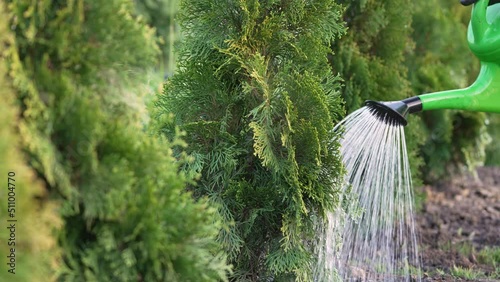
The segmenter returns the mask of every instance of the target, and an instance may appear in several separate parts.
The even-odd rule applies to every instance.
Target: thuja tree
[[[311,267],[314,261],[311,251],[314,221],[335,205],[341,167],[337,143],[333,141],[332,128],[344,113],[339,92],[339,79],[332,75],[327,59],[330,42],[344,32],[341,16],[342,8],[330,0],[303,1],[211,0],[186,0],[181,3],[180,20],[184,40],[178,63],[178,72],[167,82],[164,93],[158,100],[159,119],[174,112],[176,123],[187,133],[188,151],[195,159],[185,170],[199,172],[201,176],[197,183],[190,188],[197,197],[207,196],[220,205],[219,212],[230,226],[219,233],[219,240],[229,253],[234,267],[233,279],[240,281],[282,281],[286,280],[311,281]],[[171,124],[165,123],[160,131],[168,136],[173,132]]]
[[[470,8],[465,8],[456,1],[452,0],[442,1],[416,1],[413,12],[412,35],[415,45],[413,53],[408,56],[409,78],[415,95],[449,89],[454,89],[466,87],[474,81],[478,72],[479,63],[468,47],[466,37],[468,23],[470,19]],[[424,123],[422,134],[428,137],[422,149],[425,161],[424,174],[428,180],[434,180],[454,172],[465,165],[472,167],[483,162],[485,157],[485,148],[489,140],[485,122],[486,114],[460,111],[442,110],[422,113]]]
[[[153,139],[143,131],[147,121],[141,96],[145,78],[142,74],[153,64],[158,53],[154,32],[132,15],[132,2],[124,0],[99,1],[95,0],[45,1],[18,0],[9,2],[9,26],[13,32],[13,40],[8,53],[9,80],[13,82],[20,119],[18,129],[20,143],[30,165],[50,193],[50,197],[61,203],[59,211],[64,223],[58,236],[62,259],[56,270],[58,280],[67,281],[214,281],[225,280],[228,267],[216,239],[220,224],[215,210],[202,199],[197,203],[183,190],[192,178],[178,171],[182,160],[174,160],[170,146],[184,144],[176,136],[162,142]]]
[[[343,16],[349,29],[347,35],[331,45],[335,55],[331,61],[332,69],[341,75],[345,82],[341,92],[346,102],[347,111],[351,112],[363,106],[364,101],[369,100],[387,101],[404,99],[412,95],[410,84],[407,78],[408,70],[405,64],[405,56],[413,47],[411,39],[411,23],[414,1],[406,0],[389,0],[385,1],[365,0],[340,1],[347,8]],[[420,126],[419,119],[412,116],[406,129],[409,154],[414,180],[418,179],[421,160],[418,156],[418,146],[423,140],[419,130]]]
[[[54,277],[52,266],[59,264],[59,251],[56,245],[56,238],[50,235],[61,225],[61,220],[55,211],[56,205],[54,201],[49,198],[47,192],[43,187],[40,182],[35,179],[33,171],[26,165],[25,157],[21,151],[19,134],[16,130],[19,125],[19,116],[20,110],[10,80],[5,62],[8,55],[8,48],[13,42],[13,35],[9,29],[8,18],[3,1],[0,5],[0,87],[2,100],[0,104],[0,174],[3,180],[3,184],[0,193],[0,220],[3,224],[0,234],[0,251],[1,255],[0,274],[0,281],[51,281]]]

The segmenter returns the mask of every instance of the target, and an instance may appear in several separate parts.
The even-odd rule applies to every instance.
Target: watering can
[[[480,72],[475,82],[467,88],[443,91],[419,95],[399,101],[384,102],[368,101],[365,103],[367,107],[373,109],[374,113],[383,119],[392,121],[397,124],[406,125],[408,114],[429,110],[444,109],[451,109],[486,112],[500,113],[500,4],[500,0],[460,0],[463,5],[473,5],[471,19],[468,29],[467,39],[470,48],[473,53],[481,62],[481,67]]]

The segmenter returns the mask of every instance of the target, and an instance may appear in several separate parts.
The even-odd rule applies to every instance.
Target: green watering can
[[[468,29],[468,34],[467,38],[470,49],[481,62],[481,67],[480,72],[475,82],[467,88],[430,93],[421,95],[398,101],[385,102],[369,101],[365,103],[368,108],[371,108],[376,115],[385,120],[396,124],[407,125],[407,114],[423,111],[441,109],[453,109],[486,112],[500,113],[500,4],[500,0],[461,0],[462,5],[473,5],[471,19]]]

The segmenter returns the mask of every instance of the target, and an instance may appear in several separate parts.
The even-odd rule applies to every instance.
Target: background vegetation
[[[395,100],[427,92],[467,86],[475,79],[479,65],[468,49],[465,38],[470,11],[455,0],[410,1],[406,0],[301,1],[129,0],[83,0],[53,1],[7,0],[0,3],[0,87],[3,101],[0,105],[0,174],[17,171],[18,215],[23,221],[18,230],[19,281],[77,280],[131,281],[310,280],[315,223],[336,204],[335,186],[343,173],[331,129],[344,115],[362,106],[363,100]],[[414,180],[428,183],[481,164],[500,165],[500,149],[498,144],[500,121],[498,115],[437,110],[412,117],[407,134]],[[7,253],[6,232],[0,232],[0,253]],[[0,280],[10,280],[3,262],[0,267]],[[6,190],[1,190],[1,207],[4,211]],[[162,94],[158,95],[165,77],[169,77]],[[157,95],[155,106],[148,104]]]
[[[52,240],[57,240],[61,255],[52,275],[63,281],[206,281],[225,280],[229,269],[225,261],[225,256],[215,239],[221,226],[215,210],[202,199],[194,201],[184,188],[193,178],[178,171],[182,160],[174,159],[170,146],[185,144],[174,135],[170,140],[152,138],[144,131],[148,118],[144,103],[144,93],[150,91],[148,74],[157,61],[158,49],[154,31],[133,15],[134,10],[131,1],[114,0],[102,2],[75,0],[66,2],[42,1],[9,1],[9,26],[11,30],[11,41],[5,55],[8,71],[2,79],[12,82],[14,96],[10,99],[17,113],[18,121],[7,125],[17,128],[18,139],[8,142],[21,148],[27,164],[36,172],[38,183],[42,183],[49,198],[59,203],[57,222],[62,222],[61,229]],[[19,268],[26,281],[47,280],[28,270],[22,259],[36,260],[19,248]],[[19,199],[35,201],[28,182],[19,188]],[[33,215],[36,206],[27,209],[21,226],[41,217]],[[40,221],[36,226],[43,224],[42,233],[51,226]],[[6,264],[2,263],[2,276],[6,273]],[[18,235],[21,241],[25,232],[20,229]],[[28,181],[27,172],[18,176]],[[11,113],[8,118],[15,120]]]
[[[413,95],[409,78],[409,73],[406,58],[412,54],[414,43],[411,37],[412,30],[411,26],[414,9],[414,5],[421,5],[412,1],[400,0],[374,1],[354,0],[356,1],[341,1],[347,8],[344,14],[344,19],[350,31],[342,39],[332,44],[332,48],[335,54],[330,60],[334,72],[338,72],[343,79],[342,95],[346,104],[347,111],[351,112],[363,106],[366,100],[387,101],[400,100]],[[422,162],[419,152],[419,147],[426,138],[421,135],[422,127],[418,117],[412,116],[406,131],[412,175],[417,185],[420,181],[420,169]]]
[[[414,50],[407,60],[410,72],[409,78],[415,95],[449,89],[463,88],[471,84],[475,79],[479,70],[479,62],[470,51],[466,42],[467,25],[470,19],[470,8],[464,8],[455,1],[422,1],[415,4],[412,27],[413,31],[412,36],[415,46]],[[421,134],[426,137],[426,141],[420,149],[426,165],[422,168],[426,181],[433,181],[474,167],[483,163],[485,159],[485,150],[491,138],[487,131],[486,124],[486,114],[449,110],[425,112],[422,116],[423,124]]]
[[[175,18],[178,12],[179,6],[179,0],[134,0],[137,14],[144,18],[145,22],[152,27],[154,27],[159,40],[158,44],[161,51],[158,62],[161,73],[162,71],[166,76],[170,76],[174,73],[176,58],[174,52],[174,46],[179,42],[180,34]]]
[[[2,101],[0,105],[0,174],[4,180],[0,195],[0,220],[2,224],[2,230],[0,234],[0,252],[2,256],[2,262],[0,268],[0,281],[11,281],[12,277],[16,277],[16,281],[51,281],[54,277],[54,270],[59,267],[60,251],[53,233],[61,227],[61,220],[57,214],[58,203],[48,195],[41,181],[35,177],[34,171],[26,164],[20,143],[21,139],[17,127],[20,123],[19,116],[20,111],[17,105],[16,96],[9,79],[7,66],[3,63],[9,55],[8,47],[13,44],[14,38],[10,32],[6,10],[4,5],[0,4],[0,62],[0,85]],[[10,218],[7,212],[8,206],[8,198],[7,179],[9,172],[14,172],[15,186],[15,218]],[[6,244],[11,235],[9,233],[7,219],[15,219],[16,235],[15,246]],[[6,271],[12,268],[7,264],[10,260],[5,257],[11,254],[10,248],[15,248],[16,261],[15,276]]]

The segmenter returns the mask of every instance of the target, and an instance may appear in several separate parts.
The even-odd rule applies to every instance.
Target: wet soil
[[[422,259],[422,269],[424,273],[424,281],[500,281],[498,266],[496,270],[491,264],[484,263],[480,256],[480,251],[485,248],[500,247],[500,167],[484,167],[478,169],[476,173],[467,176],[455,177],[451,180],[442,182],[432,186],[426,186],[422,188],[426,198],[423,208],[417,216],[417,223],[420,240],[420,251]],[[477,273],[476,277],[468,278],[461,277],[452,271],[457,268],[470,269]]]

